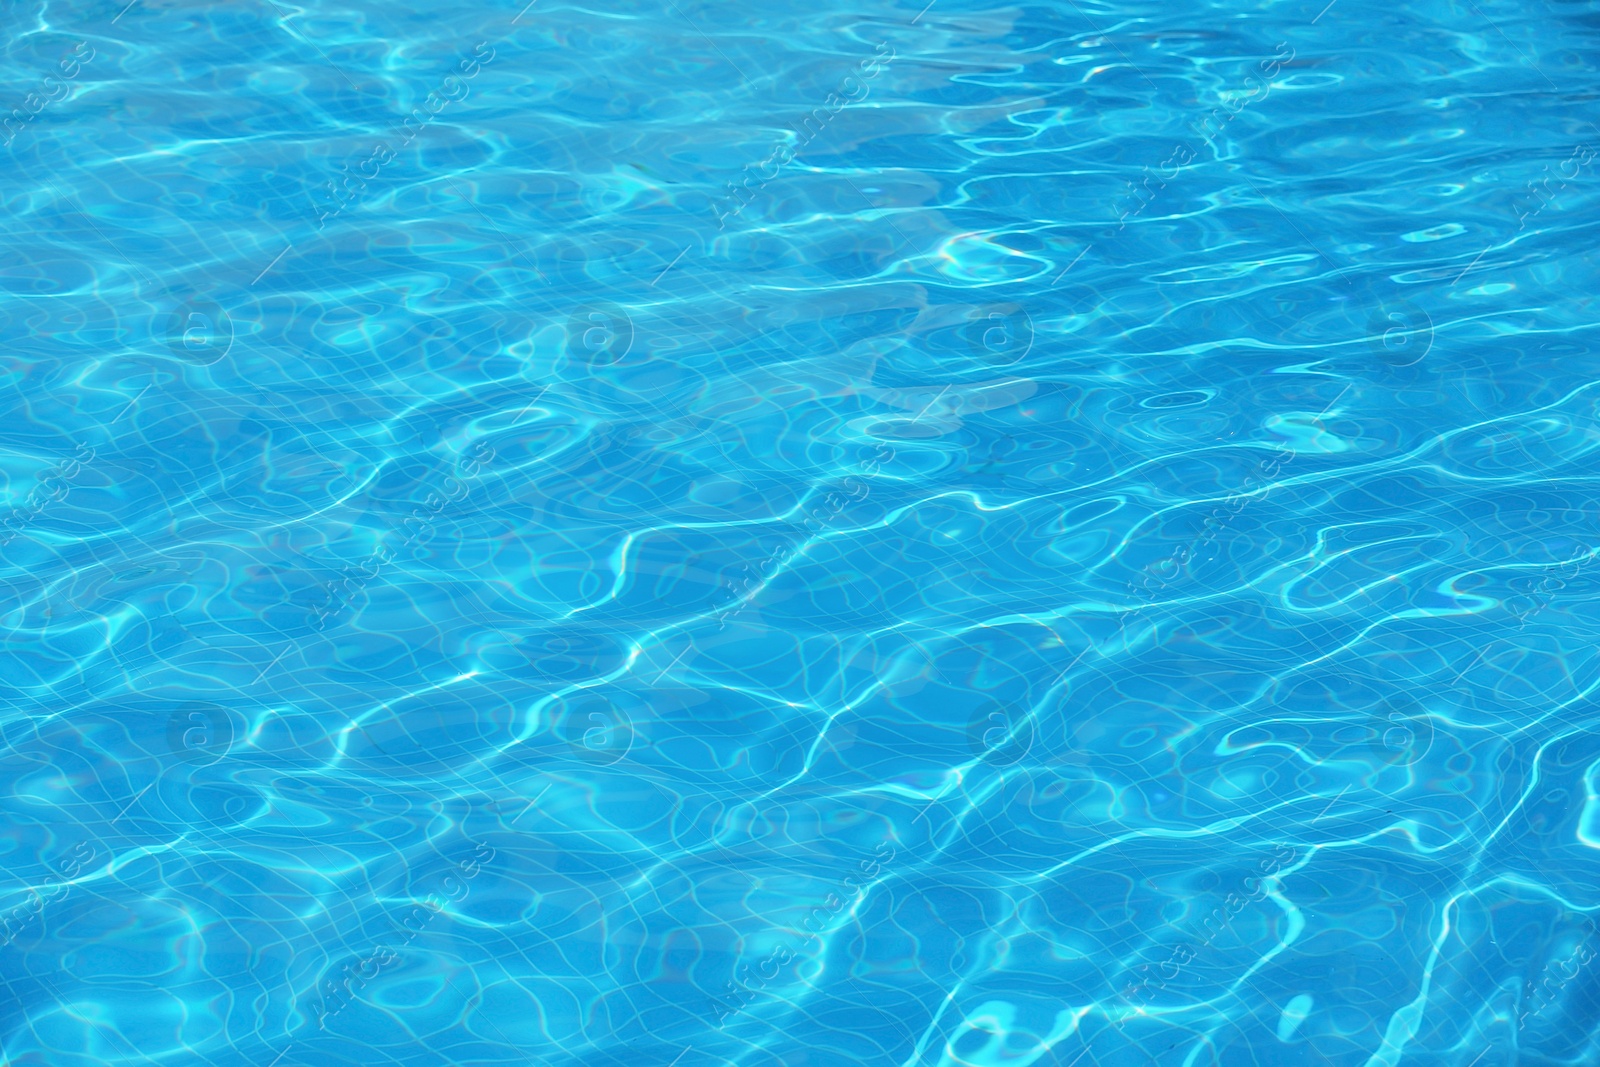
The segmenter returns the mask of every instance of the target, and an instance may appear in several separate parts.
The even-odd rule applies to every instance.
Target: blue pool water
[[[0,322],[5,346],[0,693],[0,1065],[872,1067],[1487,1067],[1600,1064],[1600,522],[1600,368],[1595,342],[1600,4],[1587,0],[911,3],[336,4],[18,1],[3,8]]]

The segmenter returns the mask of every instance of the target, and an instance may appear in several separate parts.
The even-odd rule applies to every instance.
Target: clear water
[[[890,1066],[1597,1064],[1600,1060],[1600,741],[1597,737],[1600,372],[1594,341],[1599,5],[1586,1],[915,4],[506,4],[17,3],[4,7],[1,307],[5,362],[0,913],[0,1064]]]

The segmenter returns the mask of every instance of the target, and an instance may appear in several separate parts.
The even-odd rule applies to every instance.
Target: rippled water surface
[[[1600,607],[1600,369],[1595,340],[1600,4],[1590,0],[925,2],[502,4],[18,0],[3,7],[0,291],[7,414],[1,423],[0,1062],[6,1065],[1040,1067],[1489,1067],[1600,1064]]]

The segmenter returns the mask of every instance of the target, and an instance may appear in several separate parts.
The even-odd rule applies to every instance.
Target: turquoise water
[[[3,9],[0,312],[5,344],[0,693],[0,1064],[1059,1067],[1488,1066],[1599,1064],[1600,686],[1600,375],[1593,315],[1600,3],[1580,2],[899,4],[328,5],[20,2]]]

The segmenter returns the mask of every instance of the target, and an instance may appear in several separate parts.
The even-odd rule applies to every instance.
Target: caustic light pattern
[[[1600,1067],[1600,373],[1595,322],[1600,1],[1194,0],[534,3],[19,0],[0,11],[0,302],[5,404],[0,445],[0,1067],[729,1067]]]

